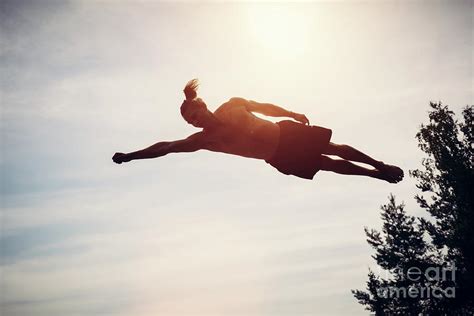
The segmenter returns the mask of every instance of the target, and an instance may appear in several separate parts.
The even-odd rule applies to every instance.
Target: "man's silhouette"
[[[335,144],[330,142],[332,131],[326,128],[310,125],[305,115],[291,112],[273,104],[261,103],[241,98],[232,98],[217,109],[214,113],[210,112],[202,99],[197,97],[198,80],[194,79],[188,82],[184,90],[186,99],[181,106],[181,114],[188,123],[202,130],[182,140],[159,142],[147,148],[129,153],[117,153],[112,157],[113,161],[119,164],[137,159],[145,159],[161,157],[170,153],[187,152],[193,152],[202,149],[264,160],[284,174],[296,176],[307,179],[312,179],[317,171],[321,170],[330,171],[341,174],[367,176],[396,183],[403,179],[403,171],[399,168],[376,160],[348,145]],[[299,121],[285,120],[275,123],[256,117],[253,112],[274,117],[287,117]],[[365,168],[351,162],[358,162],[370,165],[375,169]],[[334,155],[343,159],[334,159],[327,156]]]

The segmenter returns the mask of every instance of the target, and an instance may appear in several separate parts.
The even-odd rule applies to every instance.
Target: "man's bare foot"
[[[403,178],[404,177],[404,173],[402,169],[396,166],[391,165],[383,164],[383,166],[380,166],[379,169],[380,170],[384,180],[385,180],[391,183],[396,183],[400,182]]]
[[[123,153],[115,153],[112,158],[112,159],[115,163],[120,164],[123,162],[127,162],[131,160],[129,158],[128,160],[127,154]]]

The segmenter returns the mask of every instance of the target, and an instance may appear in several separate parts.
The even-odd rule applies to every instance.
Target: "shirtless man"
[[[114,162],[119,164],[133,160],[155,158],[164,156],[170,153],[189,152],[197,151],[202,149],[264,160],[284,174],[297,176],[301,178],[312,179],[318,170],[330,171],[341,174],[366,176],[396,183],[403,179],[403,171],[399,168],[376,160],[350,146],[330,142],[332,131],[326,128],[310,125],[305,115],[292,112],[275,105],[266,103],[261,103],[241,98],[232,98],[217,109],[214,113],[210,112],[202,99],[197,97],[197,88],[199,82],[195,79],[188,82],[184,90],[186,99],[181,106],[181,114],[188,123],[202,130],[182,140],[159,142],[147,148],[129,153],[115,153],[112,158]],[[276,124],[253,115],[254,112],[273,117],[287,117],[298,121],[284,120]],[[370,165],[374,168],[366,168],[351,162],[358,162]],[[343,159],[333,159],[327,155],[337,156]]]

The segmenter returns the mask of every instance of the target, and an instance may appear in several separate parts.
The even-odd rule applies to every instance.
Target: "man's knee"
[[[324,155],[322,155],[321,158],[321,170],[330,171],[333,169],[334,164],[334,160]]]

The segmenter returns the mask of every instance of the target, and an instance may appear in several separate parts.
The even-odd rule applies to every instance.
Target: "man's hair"
[[[204,102],[199,98],[197,98],[197,89],[199,85],[198,79],[191,79],[186,85],[183,91],[186,97],[186,98],[182,104],[180,109],[182,115],[186,110],[187,108],[193,104],[198,104],[205,107],[206,106]]]
[[[188,82],[183,90],[187,101],[191,101],[197,97],[197,89],[199,85],[198,79],[193,79]]]

